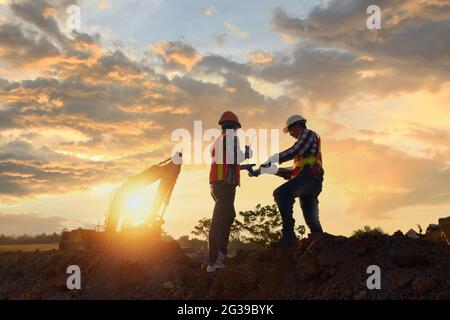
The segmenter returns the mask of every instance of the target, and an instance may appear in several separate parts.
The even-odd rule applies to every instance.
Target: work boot
[[[227,266],[223,263],[225,262],[226,255],[221,252],[220,251],[218,257],[214,266],[217,268],[224,268]]]
[[[290,237],[282,236],[279,241],[275,242],[270,243],[270,247],[275,248],[286,248],[290,247],[296,243],[298,239],[295,235],[293,236],[288,236]]]

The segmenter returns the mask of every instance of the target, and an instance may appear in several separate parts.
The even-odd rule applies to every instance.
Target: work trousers
[[[283,236],[287,238],[295,238],[295,220],[293,217],[293,207],[296,197],[300,199],[301,208],[303,213],[304,219],[312,234],[313,233],[319,233],[323,232],[319,218],[319,204],[318,197],[322,190],[323,174],[321,173],[312,174],[307,166],[298,176],[283,184],[273,191],[273,195],[281,215],[283,224]]]
[[[211,185],[211,194],[215,202],[211,226],[209,233],[209,262],[211,265],[215,263],[218,257],[219,251],[227,255],[230,230],[236,216],[234,205],[236,185],[220,183],[215,183]]]

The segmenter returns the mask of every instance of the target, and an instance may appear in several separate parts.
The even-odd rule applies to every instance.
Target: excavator
[[[105,222],[103,226],[97,226],[94,230],[80,229],[69,231],[63,231],[59,245],[59,251],[74,250],[101,250],[113,243],[123,242],[124,235],[137,234],[145,234],[145,240],[155,243],[161,241],[161,236],[162,232],[161,228],[164,223],[164,215],[170,201],[172,193],[181,170],[182,157],[182,153],[177,153],[172,157],[152,166],[138,174],[127,179],[123,185],[115,191],[110,202],[109,209],[107,210]],[[154,200],[144,222],[138,226],[130,225],[124,215],[126,202],[129,197],[136,192],[138,192],[152,184],[160,182]]]

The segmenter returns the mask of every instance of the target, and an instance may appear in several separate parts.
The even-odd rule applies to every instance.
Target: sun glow
[[[145,224],[150,217],[151,212],[150,212],[157,190],[159,184],[157,183],[152,184],[152,185],[141,190],[136,191],[127,196],[124,202],[123,221],[125,224],[133,226],[137,226]]]

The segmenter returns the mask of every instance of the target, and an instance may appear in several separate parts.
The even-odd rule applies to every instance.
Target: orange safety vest
[[[223,134],[214,142],[211,154],[212,160],[210,171],[210,175],[209,180],[211,185],[216,182],[224,181],[227,176],[229,169],[234,167],[235,172],[236,184],[240,186],[240,166],[237,162],[237,138],[235,135],[234,148],[234,159],[233,163],[227,163],[226,146],[226,142],[225,135]],[[222,146],[219,144],[222,143]]]
[[[322,158],[321,149],[321,145],[320,136],[316,133],[317,140],[318,138],[317,154],[306,157],[300,156],[294,158],[294,167],[292,171],[292,178],[294,178],[300,174],[304,167],[304,166],[308,165],[313,166],[318,166],[322,172],[323,174]]]

